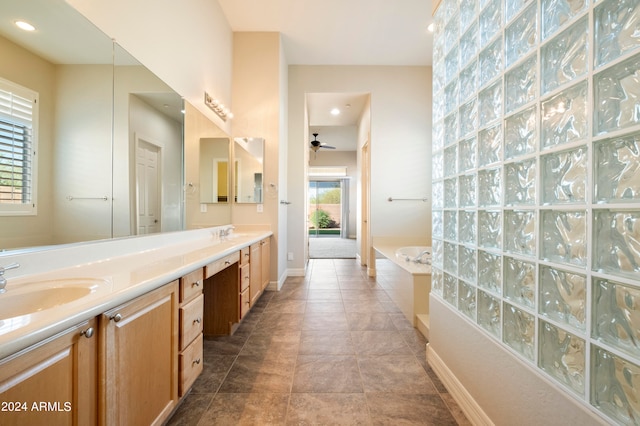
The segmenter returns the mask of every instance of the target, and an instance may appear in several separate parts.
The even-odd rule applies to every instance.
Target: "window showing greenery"
[[[34,181],[35,145],[34,131],[35,117],[35,106],[37,102],[37,94],[31,91],[4,80],[0,80],[0,213],[5,215],[20,214],[35,214],[35,186]]]

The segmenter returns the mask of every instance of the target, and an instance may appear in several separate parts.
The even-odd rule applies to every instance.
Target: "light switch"
[[[200,212],[202,213],[206,213],[207,211],[207,204],[200,204]]]
[[[258,213],[262,213],[263,211],[263,204],[257,204],[257,211]]]

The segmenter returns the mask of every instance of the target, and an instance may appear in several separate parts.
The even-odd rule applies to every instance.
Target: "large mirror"
[[[228,138],[201,138],[199,146],[200,160],[200,201],[202,204],[223,203],[228,203],[230,196],[230,184],[229,156],[230,142]]]
[[[234,139],[234,187],[235,201],[238,203],[263,203],[264,191],[264,181],[263,177],[264,171],[264,139],[257,137],[239,137]]]
[[[184,229],[183,134],[182,100],[176,93],[63,0],[3,0],[0,4],[0,82],[36,93],[32,134],[34,139],[33,182],[26,181],[33,194],[32,201],[21,203],[32,207],[30,211],[17,214],[1,209],[11,203],[0,201],[0,251]],[[27,33],[14,25],[19,20],[31,23],[36,29]],[[2,156],[0,172],[5,172],[7,161],[15,161]],[[7,181],[1,181],[0,187],[6,189]]]

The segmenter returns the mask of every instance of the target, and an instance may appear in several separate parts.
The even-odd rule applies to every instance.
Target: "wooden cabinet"
[[[260,254],[261,258],[261,269],[262,289],[263,291],[269,285],[270,279],[270,238],[265,238],[260,242],[261,246],[261,250]]]
[[[261,276],[262,274],[261,257],[260,250],[261,246],[260,242],[250,245],[250,295],[251,301],[250,305],[253,306],[261,294],[262,290],[262,280]]]
[[[99,372],[102,382],[99,391],[99,420],[102,425],[140,425],[161,424],[169,415],[178,402],[178,281],[176,280],[107,312],[99,317]]]
[[[205,266],[203,330],[205,336],[225,335],[233,333],[240,319],[241,312],[239,298],[239,272],[240,252],[236,252]]]
[[[0,361],[0,423],[4,425],[93,425],[97,424],[97,356],[98,340],[96,335],[97,321],[92,319]]]
[[[180,279],[179,336],[179,397],[184,396],[193,384],[203,369],[203,341],[202,337],[203,327],[204,299],[203,291],[204,283],[204,271],[202,267]]]

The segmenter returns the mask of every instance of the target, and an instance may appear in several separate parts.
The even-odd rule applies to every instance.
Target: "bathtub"
[[[419,242],[396,238],[374,237],[373,245],[376,252],[375,273],[376,279],[399,308],[412,325],[416,328],[428,339],[429,333],[429,293],[431,289],[431,282],[430,247]],[[419,254],[423,254],[418,260],[419,262],[414,261]],[[428,255],[422,252],[429,251]]]

